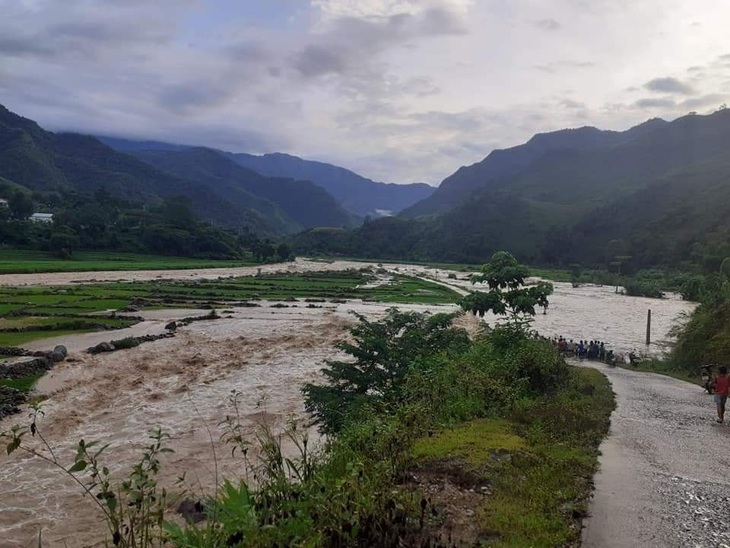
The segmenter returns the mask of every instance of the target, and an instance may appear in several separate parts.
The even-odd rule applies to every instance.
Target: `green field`
[[[81,252],[75,253],[73,259],[67,260],[57,258],[52,254],[39,251],[23,250],[0,250],[0,274],[56,272],[127,270],[183,269],[204,268],[217,268],[247,266],[258,264],[252,259],[235,261],[202,259],[174,257],[166,257],[128,253],[96,252]]]
[[[115,317],[114,311],[135,307],[129,310],[144,310],[178,308],[193,308],[216,309],[250,305],[260,300],[279,301],[310,300],[309,304],[354,299],[392,303],[415,303],[432,304],[457,302],[460,296],[452,290],[434,283],[402,275],[390,276],[386,283],[368,268],[357,271],[287,274],[241,277],[215,280],[120,282],[54,287],[0,287],[0,346],[18,346],[37,339],[105,329],[124,328],[136,323],[135,319]]]

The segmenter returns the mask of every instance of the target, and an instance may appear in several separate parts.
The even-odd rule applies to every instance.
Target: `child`
[[[721,366],[719,369],[719,373],[717,377],[716,376],[713,383],[714,393],[714,399],[717,406],[717,411],[718,419],[715,421],[721,424],[724,422],[725,407],[728,395],[728,391],[730,387],[730,377],[728,377],[728,372],[727,367]]]
[[[701,373],[702,385],[707,393],[708,394],[712,394],[712,365],[701,365]]]

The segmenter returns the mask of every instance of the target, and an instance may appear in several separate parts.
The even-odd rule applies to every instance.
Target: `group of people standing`
[[[616,357],[613,351],[606,348],[606,344],[602,341],[594,340],[588,341],[580,340],[576,342],[572,339],[568,340],[561,336],[553,341],[558,350],[564,355],[573,356],[583,359],[597,360],[605,362],[611,365],[616,365]]]

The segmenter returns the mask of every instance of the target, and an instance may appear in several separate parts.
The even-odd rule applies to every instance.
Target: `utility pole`
[[[648,309],[647,319],[646,332],[646,346],[650,345],[651,335],[651,309]]]

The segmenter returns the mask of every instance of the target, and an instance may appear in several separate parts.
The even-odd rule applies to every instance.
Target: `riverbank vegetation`
[[[456,314],[423,314],[393,310],[377,322],[361,316],[339,348],[350,358],[326,363],[321,380],[303,387],[305,404],[319,428],[328,434],[322,447],[312,447],[305,427],[293,421],[281,436],[263,424],[254,440],[243,436],[237,394],[231,394],[231,412],[221,425],[222,437],[241,458],[241,480],[221,479],[220,489],[186,505],[190,522],[184,525],[169,513],[175,497],[191,497],[190,493],[163,490],[157,480],[169,442],[159,430],[126,481],[117,486],[104,463],[108,448],[81,441],[73,462],[60,464],[45,442],[35,414],[29,424],[4,433],[8,451],[27,451],[72,475],[93,498],[107,521],[110,542],[118,546],[248,546],[354,546],[484,544],[496,546],[577,546],[580,540],[580,520],[585,513],[600,442],[607,431],[614,398],[605,378],[597,372],[568,366],[551,343],[532,334],[526,322],[515,317],[472,338],[452,324]],[[540,297],[520,292],[522,317],[531,315],[527,300]],[[283,444],[296,448],[295,455],[283,454]],[[498,297],[520,289],[516,284]]]
[[[206,519],[201,525],[176,526],[170,516],[158,518],[160,490],[154,477],[164,462],[159,432],[153,444],[154,469],[146,467],[144,488],[114,490],[106,481],[102,455],[88,443],[65,468],[91,489],[110,518],[110,539],[122,546],[153,546],[164,537],[172,546],[271,546],[278,545],[343,546],[438,542],[486,542],[496,546],[577,546],[598,453],[598,444],[607,431],[613,402],[609,385],[599,373],[568,367],[551,344],[510,326],[501,327],[470,341],[463,331],[451,327],[451,315],[428,316],[393,311],[381,323],[363,319],[352,329],[355,342],[348,349],[358,366],[350,384],[340,384],[336,374],[326,375],[330,382],[306,387],[307,401],[321,425],[332,434],[319,452],[308,445],[306,430],[293,423],[285,434],[299,449],[297,457],[284,457],[280,438],[263,426],[256,441],[242,438],[236,426],[235,401],[223,434],[241,454],[242,477],[256,478],[256,486],[247,482],[223,482],[220,492],[200,502],[199,511]],[[6,434],[10,448],[42,452],[21,429]],[[145,528],[148,543],[133,544],[127,535]],[[151,512],[134,514],[135,495],[140,508]],[[342,386],[336,408],[331,399]],[[325,371],[337,372],[337,364],[329,364]],[[96,470],[100,477],[88,477],[87,470]],[[391,337],[391,330],[400,328],[400,337]]]

